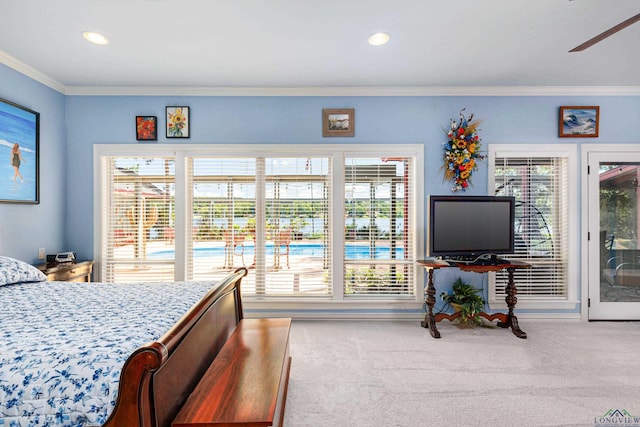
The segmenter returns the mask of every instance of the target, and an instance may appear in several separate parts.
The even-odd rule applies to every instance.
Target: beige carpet
[[[459,329],[447,321],[437,324],[443,337],[437,341],[415,322],[294,321],[291,333],[291,351],[293,360],[285,418],[285,427],[437,426],[599,426],[598,422],[619,420],[602,417],[613,408],[640,418],[640,322],[610,322],[548,321],[520,319],[521,328],[528,334],[528,340],[518,339],[507,329]]]

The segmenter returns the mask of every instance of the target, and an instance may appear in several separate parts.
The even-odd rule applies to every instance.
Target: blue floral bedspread
[[[49,282],[39,282],[0,286],[0,427],[63,426],[103,425],[115,405],[121,368],[128,357],[138,347],[161,336],[196,302],[213,286],[211,282],[184,282],[165,284],[128,284]]]

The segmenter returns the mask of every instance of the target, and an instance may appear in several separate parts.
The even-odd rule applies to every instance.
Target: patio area
[[[219,280],[236,268],[245,267],[249,268],[249,274],[243,281],[243,293],[250,294],[260,293],[290,295],[294,294],[323,295],[327,294],[327,282],[330,272],[323,269],[323,257],[310,254],[287,253],[287,248],[281,246],[279,251],[273,250],[265,255],[265,289],[256,293],[255,280],[256,270],[253,244],[237,245],[233,248],[226,247],[223,241],[195,242],[192,270],[194,280]],[[174,281],[174,246],[172,242],[162,241],[149,241],[146,246],[146,256],[144,260],[136,261],[134,255],[134,245],[125,245],[114,249],[114,258],[121,261],[115,269],[115,280],[122,283],[140,281],[143,275],[145,280],[160,281]],[[300,241],[300,245],[313,243]]]
[[[250,273],[243,281],[243,294],[250,295],[289,296],[295,295],[318,296],[325,296],[330,294],[331,271],[328,263],[329,251],[325,249],[321,241],[315,240],[299,240],[286,245],[274,245],[272,241],[267,242],[264,258],[265,269],[255,269],[256,261],[253,242],[249,241],[226,247],[224,241],[199,241],[194,244],[191,270],[193,280],[218,280],[223,278],[231,271],[240,267],[247,267]],[[114,248],[114,257],[117,261],[113,272],[115,281],[125,283],[144,281],[174,281],[174,243],[166,240],[153,240],[146,243],[145,258],[137,261],[134,256],[134,244]],[[405,259],[389,259],[389,246],[379,242],[374,253],[375,260],[370,258],[371,249],[368,242],[353,242],[348,245],[345,263],[348,278],[345,287],[348,292],[366,292],[366,283],[360,283],[359,278],[364,277],[370,282],[373,272],[380,282],[388,279],[392,265],[407,264]],[[388,283],[381,283],[382,288]],[[261,284],[256,289],[256,283]],[[262,276],[257,280],[257,275]]]

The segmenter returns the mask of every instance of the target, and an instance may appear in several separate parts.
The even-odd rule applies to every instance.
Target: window
[[[256,162],[254,158],[223,158],[204,156],[185,157],[187,188],[187,223],[190,227],[186,230],[187,272],[187,279],[206,280],[214,276],[219,277],[240,266],[250,266],[254,265],[255,251],[256,175]]]
[[[414,247],[415,225],[412,220],[414,207],[411,196],[413,183],[412,174],[413,163],[411,158],[360,158],[350,157],[345,159],[344,181],[345,185],[345,243],[343,248],[345,274],[345,287],[344,292],[346,297],[365,295],[384,295],[388,294],[409,296],[414,295]]]
[[[571,279],[574,273],[575,257],[570,250],[572,232],[571,221],[577,214],[573,180],[571,170],[575,170],[575,147],[570,150],[563,146],[541,146],[539,150],[533,151],[530,145],[526,151],[496,146],[490,146],[491,183],[494,195],[514,196],[516,200],[515,239],[515,254],[508,257],[530,263],[532,268],[515,272],[515,280],[518,292],[519,306],[531,303],[530,308],[545,308],[542,303],[575,301],[577,290]],[[496,273],[490,295],[491,302],[500,302],[504,300],[507,281],[507,272]]]
[[[101,280],[124,282],[143,280],[210,280],[226,276],[230,270],[245,265],[251,272],[243,282],[243,295],[258,298],[302,297],[317,300],[334,300],[371,298],[420,300],[416,269],[416,248],[420,243],[416,218],[422,218],[422,197],[415,185],[421,151],[409,145],[374,154],[371,146],[349,146],[349,153],[333,145],[301,146],[297,152],[289,146],[270,146],[267,150],[254,146],[171,146],[172,156],[111,154],[119,148],[111,146],[98,153],[101,166],[101,223],[99,259],[103,259]],[[168,149],[148,146],[149,153]]]
[[[170,157],[106,157],[101,159],[104,172],[102,183],[102,231],[101,235],[103,270],[102,278],[106,281],[117,282],[174,280],[174,220],[174,159]]]
[[[197,279],[211,278],[212,270],[225,274],[230,270],[242,266],[249,267],[255,273],[243,280],[243,294],[248,295],[275,296],[325,296],[331,293],[328,279],[331,275],[331,238],[329,216],[330,186],[330,162],[328,157],[253,157],[227,158],[198,156],[187,158],[191,206],[190,213],[193,229],[192,238],[188,239],[191,267],[188,276]]]
[[[332,275],[332,239],[330,215],[331,185],[331,160],[326,157],[307,157],[289,158],[265,158],[264,165],[264,180],[265,192],[264,215],[265,254],[264,258],[265,274],[265,289],[255,291],[267,295],[329,296],[332,292],[329,279]]]

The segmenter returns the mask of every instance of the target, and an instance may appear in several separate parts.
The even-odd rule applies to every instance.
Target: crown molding
[[[47,86],[63,94],[66,94],[66,86],[54,79],[8,54],[0,50],[0,63],[5,65],[34,80]]]
[[[292,97],[299,96],[322,97],[359,96],[374,96],[378,97],[391,96],[418,97],[423,96],[474,96],[485,97],[530,96],[636,96],[640,95],[640,86],[447,86],[437,87],[415,86],[371,87],[131,87],[119,87],[67,86],[66,95],[91,96],[232,96],[238,97],[245,96],[285,96]]]
[[[302,96],[314,97],[369,96],[383,97],[388,96],[416,97],[427,96],[475,96],[479,97],[538,96],[640,96],[640,86],[390,86],[378,87],[374,86],[352,87],[228,87],[126,86],[81,86],[65,85],[6,53],[0,50],[0,63],[5,65],[65,95],[82,96],[232,96],[236,97],[249,96],[261,96],[270,97],[285,96],[289,97]]]

